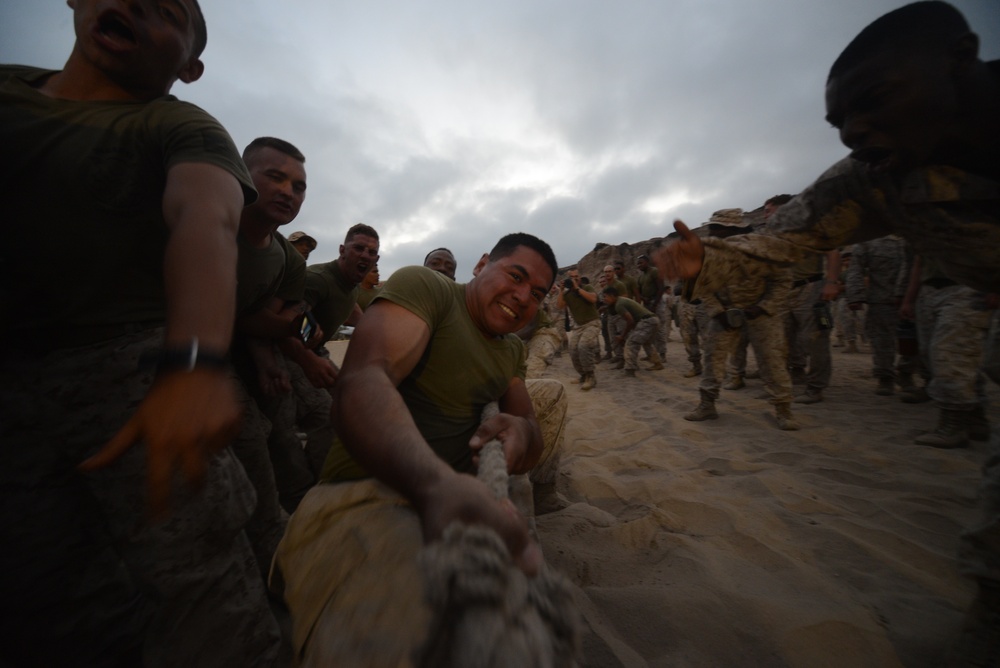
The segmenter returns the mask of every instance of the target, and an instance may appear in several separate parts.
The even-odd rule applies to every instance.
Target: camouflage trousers
[[[624,359],[624,343],[617,340],[617,337],[625,331],[626,325],[625,317],[618,315],[613,315],[609,312],[614,309],[609,308],[608,321],[608,332],[611,345],[613,359],[616,361]]]
[[[556,352],[561,348],[561,335],[555,328],[547,327],[536,330],[526,344],[526,378],[538,378],[542,376],[547,368],[552,362]]]
[[[855,342],[863,330],[864,326],[864,322],[863,311],[855,311],[849,308],[846,298],[842,297],[833,303],[835,330],[838,339],[845,341],[849,343]]]
[[[155,666],[268,666],[277,664],[280,637],[244,527],[254,507],[256,497],[243,468],[228,448],[208,461],[203,487],[196,490],[178,481],[171,498],[171,515],[163,522],[152,522],[147,515],[145,447],[138,443],[105,469],[84,475],[75,467],[113,437],[145,396],[153,380],[152,370],[139,370],[139,356],[157,353],[162,345],[162,330],[150,330],[87,346],[43,353],[3,350],[0,359],[0,586],[8,613],[0,629],[0,642],[6,658],[16,665],[134,665]]]
[[[424,591],[424,576],[417,560],[424,545],[420,518],[405,498],[373,478],[357,481],[318,485],[309,492],[292,519],[278,552],[271,582],[272,589],[283,596],[293,619],[292,643],[295,660],[302,667],[410,665],[411,654],[426,637],[431,614]],[[528,477],[535,483],[554,479],[561,446],[567,399],[561,383],[549,379],[526,382],[546,445],[541,459]],[[525,476],[511,476],[512,488],[516,479]]]
[[[596,361],[600,355],[600,318],[595,319],[582,325],[576,325],[569,335],[569,350],[574,369],[581,376],[593,373]]]
[[[681,300],[678,304],[679,326],[680,333],[684,344],[687,355],[688,361],[694,364],[700,364],[701,360],[701,351],[699,343],[699,327],[697,313],[698,307],[686,301]]]
[[[625,343],[625,351],[624,356],[626,369],[638,369],[639,348],[644,349],[648,356],[657,349],[663,335],[663,330],[657,317],[653,316],[638,320]]]
[[[983,366],[985,344],[993,312],[986,309],[983,294],[966,286],[957,285],[940,288],[924,285],[920,289],[917,304],[917,328],[921,356],[932,377],[927,388],[928,393],[942,408],[971,409],[985,400]]]
[[[873,369],[873,377],[880,379],[896,379],[895,364],[897,345],[897,330],[899,322],[898,307],[890,304],[869,304],[865,324],[865,329],[872,353]]]
[[[979,521],[963,533],[959,551],[960,562],[963,573],[971,577],[991,581],[994,586],[1000,587],[1000,430],[993,424],[986,459],[983,466],[983,477],[980,490],[982,511]],[[989,379],[1000,385],[1000,312],[994,311],[987,340],[985,360],[983,368]]]
[[[728,356],[727,367],[727,375],[731,377],[740,376],[745,376],[746,372],[747,358],[749,343],[747,328],[744,327],[739,330],[739,336]]]
[[[728,355],[738,342],[741,335],[740,329],[745,329],[759,366],[764,383],[772,404],[783,404],[792,402],[792,384],[786,365],[787,355],[783,321],[780,317],[763,315],[745,322],[742,328],[727,331],[717,319],[704,314],[704,310],[700,310],[699,328],[704,334],[702,350],[704,355],[703,370],[699,388],[714,400],[718,400],[721,381],[724,377]]]
[[[806,371],[806,384],[808,389],[817,392],[828,387],[832,373],[830,331],[820,327],[815,308],[822,300],[823,281],[817,281],[792,289],[789,295],[789,310],[786,316],[786,336],[789,348],[788,368],[802,369]]]
[[[660,323],[660,331],[655,343],[656,350],[665,361],[666,358],[667,341],[670,337],[672,322],[672,301],[665,293],[654,310],[654,312]]]

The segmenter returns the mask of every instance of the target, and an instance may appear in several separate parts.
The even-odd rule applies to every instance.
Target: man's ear
[[[191,83],[199,79],[202,75],[204,71],[204,65],[199,58],[193,58],[178,72],[178,79],[187,84]]]
[[[482,268],[486,266],[489,262],[489,258],[488,254],[484,253],[473,269],[472,273],[474,277],[478,276]]]

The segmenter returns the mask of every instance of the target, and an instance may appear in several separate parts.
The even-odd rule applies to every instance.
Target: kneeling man
[[[406,660],[423,640],[429,619],[416,559],[425,540],[436,540],[452,521],[487,525],[504,539],[516,563],[529,574],[541,567],[541,552],[529,536],[528,525],[509,503],[497,502],[473,475],[478,450],[493,437],[502,441],[509,473],[543,472],[541,483],[551,476],[566,406],[561,384],[544,380],[534,402],[551,418],[538,418],[525,382],[524,344],[513,334],[531,321],[553,282],[558,267],[549,245],[533,236],[521,233],[506,236],[479,261],[468,284],[458,284],[425,267],[407,267],[392,274],[359,323],[334,390],[333,415],[337,436],[323,471],[326,483],[313,488],[300,505],[279,548],[271,586],[282,589],[295,623],[293,642],[297,660],[312,665],[393,665]],[[499,401],[500,414],[481,422],[482,409],[491,401]]]

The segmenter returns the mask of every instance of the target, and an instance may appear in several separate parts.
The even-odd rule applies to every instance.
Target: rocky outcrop
[[[670,228],[671,234],[663,237],[656,237],[643,241],[632,243],[622,243],[615,245],[599,243],[576,263],[561,267],[557,281],[561,282],[568,270],[575,268],[579,270],[581,276],[586,276],[596,285],[604,266],[619,260],[625,262],[626,274],[637,275],[638,271],[635,267],[636,258],[643,254],[650,255],[661,246],[671,242],[676,235],[673,231],[671,223]],[[756,228],[763,223],[763,207],[741,214],[742,222]],[[731,224],[737,222],[732,216],[733,208],[714,212],[710,220],[724,220]],[[709,233],[708,222],[693,229],[698,234],[704,236]]]

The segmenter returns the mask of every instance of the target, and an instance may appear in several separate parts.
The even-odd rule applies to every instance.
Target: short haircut
[[[779,207],[792,200],[794,195],[786,194],[779,194],[781,195],[776,195],[769,198],[764,202],[765,206],[770,205],[777,207]]]
[[[192,18],[195,37],[193,48],[193,53],[194,57],[200,57],[207,45],[207,26],[203,12],[197,0],[190,0],[195,10],[194,15]]]
[[[378,233],[371,226],[361,223],[357,223],[350,228],[346,234],[344,244],[348,243],[355,235],[362,235],[369,236],[378,241],[379,237]]]
[[[431,251],[425,256],[424,261],[425,265],[431,255],[439,251],[444,251],[450,254],[454,259],[454,253],[450,249],[443,247],[439,247],[441,248],[436,248]]]
[[[278,138],[265,136],[256,138],[247,145],[244,150],[242,156],[244,163],[249,164],[251,158],[263,148],[271,148],[287,155],[304,164],[306,159],[299,149],[289,142]]]
[[[938,0],[928,0],[910,4],[885,14],[871,23],[860,32],[841,53],[832,66],[828,77],[828,81],[886,49],[919,50],[927,52],[949,45],[956,39],[970,32],[970,28],[964,16],[954,7]]]
[[[555,256],[550,246],[539,238],[527,233],[520,232],[506,235],[499,240],[489,254],[489,260],[494,261],[509,256],[520,246],[524,246],[538,252],[550,267],[553,278],[558,274],[558,267]]]
[[[614,260],[613,264],[615,268],[624,268],[624,262],[621,260]]]
[[[619,291],[613,286],[607,286],[603,291],[603,295],[609,295],[617,297],[619,296]]]

